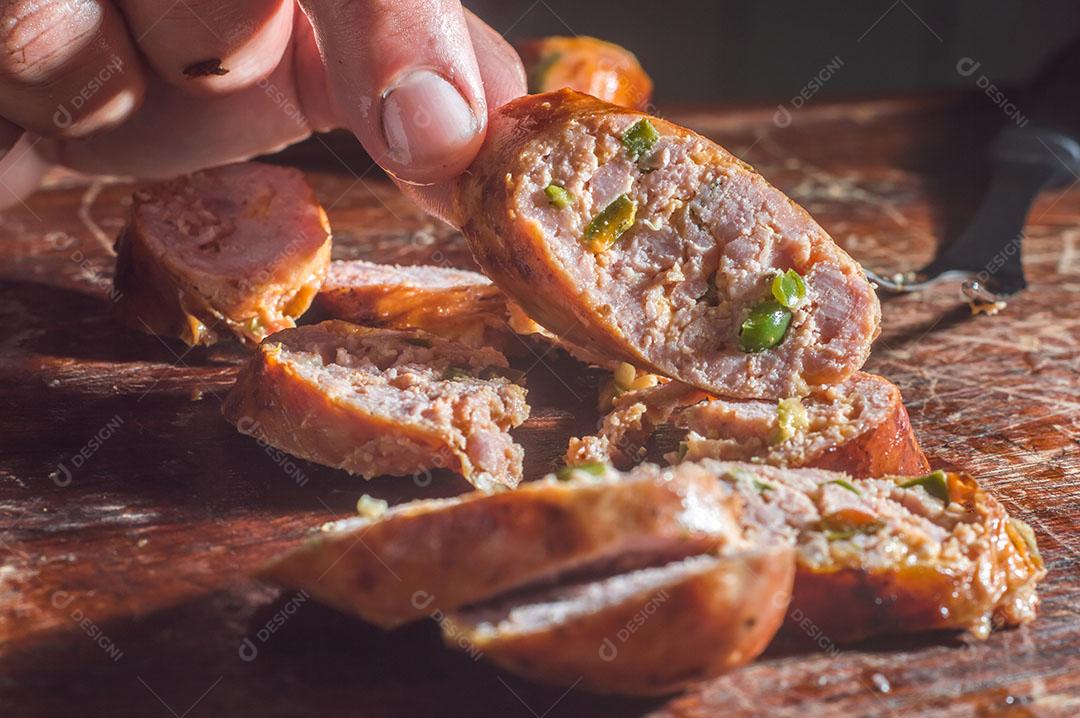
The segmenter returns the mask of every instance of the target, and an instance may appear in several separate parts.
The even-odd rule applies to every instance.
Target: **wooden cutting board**
[[[327,520],[349,514],[362,492],[394,501],[459,493],[465,482],[446,475],[364,482],[336,471],[280,457],[239,434],[220,417],[219,405],[245,355],[235,345],[196,350],[124,329],[110,321],[111,242],[124,218],[132,183],[56,176],[47,188],[0,219],[0,715],[327,715],[401,716],[790,715],[1080,715],[1080,187],[1046,192],[1032,212],[1024,248],[1031,287],[997,316],[972,316],[954,288],[883,301],[884,328],[868,367],[900,385],[927,453],[973,472],[1019,517],[1033,525],[1049,569],[1039,621],[980,642],[946,634],[902,637],[837,648],[824,637],[813,646],[775,646],[753,665],[667,700],[625,700],[530,684],[442,647],[433,621],[387,634],[317,605],[303,594],[285,593],[247,578],[247,573]],[[985,177],[980,146],[1002,118],[986,97],[977,95],[817,105],[797,112],[790,127],[775,126],[772,108],[684,108],[669,117],[717,139],[805,206],[855,258],[884,273],[916,268],[929,259],[940,237],[955,236],[972,210]],[[309,141],[275,158],[306,169],[335,227],[335,257],[472,267],[460,236],[415,210],[341,135]],[[568,436],[594,426],[597,374],[552,351],[518,362],[527,371],[534,416],[516,434],[527,449],[527,478],[538,477],[557,462]]]

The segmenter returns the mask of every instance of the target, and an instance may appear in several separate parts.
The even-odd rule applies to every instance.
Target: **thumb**
[[[457,0],[299,0],[311,23],[329,75],[329,88],[338,113],[377,163],[400,181],[427,185],[457,176],[470,164],[482,144],[488,113],[481,78],[462,7]]]

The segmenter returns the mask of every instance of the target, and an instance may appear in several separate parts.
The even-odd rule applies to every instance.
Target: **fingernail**
[[[455,163],[462,152],[472,145],[479,130],[477,120],[469,104],[452,84],[435,72],[426,69],[413,71],[401,78],[384,96],[382,111],[382,126],[390,157],[397,164],[420,170],[427,170]]]

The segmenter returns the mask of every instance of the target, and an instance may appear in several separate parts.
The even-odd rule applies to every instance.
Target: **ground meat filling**
[[[483,484],[508,480],[514,484],[521,474],[523,451],[506,432],[529,416],[523,389],[510,381],[507,361],[501,353],[487,348],[474,349],[418,332],[376,331],[364,332],[310,331],[302,333],[280,334],[282,358],[312,383],[322,388],[328,398],[367,413],[390,418],[395,423],[416,426],[441,437],[453,451],[463,454],[463,474]],[[448,458],[434,455],[429,469],[452,465]],[[371,451],[373,447],[358,447],[358,451]],[[331,328],[340,323],[328,322]]]
[[[1033,619],[1037,603],[1035,584],[1045,573],[1034,546],[1024,544],[1022,523],[1008,518],[1003,508],[971,479],[960,475],[941,475],[948,502],[922,486],[902,486],[909,480],[889,478],[849,480],[844,474],[810,469],[791,470],[706,460],[695,464],[729,482],[745,500],[749,525],[766,534],[785,536],[797,546],[800,572],[825,575],[849,570],[867,578],[892,574],[895,587],[940,603],[933,626],[963,628],[985,638],[995,617],[1012,625]]]
[[[830,449],[868,432],[889,418],[894,387],[889,383],[868,375],[858,375],[843,385],[822,389],[796,403],[758,400],[730,401],[720,399],[705,401],[676,411],[673,424],[688,431],[675,459],[692,461],[704,458],[760,462],[778,466],[801,466]],[[782,426],[781,413],[801,413],[794,427]]]
[[[861,362],[874,328],[872,297],[850,258],[832,246],[827,236],[780,193],[730,157],[728,163],[715,161],[719,149],[699,136],[660,134],[646,157],[634,160],[621,139],[641,116],[612,112],[586,114],[566,123],[555,135],[536,140],[524,154],[528,162],[514,188],[516,209],[556,240],[548,243],[553,257],[583,291],[585,301],[607,318],[654,364],[698,386],[726,386],[739,396],[774,396],[779,385],[785,395],[806,394],[806,384],[846,375]],[[806,278],[806,299],[795,310],[783,341],[773,349],[754,353],[740,352],[739,331],[751,308],[770,296],[770,281],[790,268]],[[603,252],[588,251],[582,240],[592,219],[623,195],[637,205],[633,225]],[[552,202],[545,190],[552,185],[564,188],[570,199],[563,208]]]

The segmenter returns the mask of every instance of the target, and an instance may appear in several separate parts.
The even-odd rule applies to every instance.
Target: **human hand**
[[[273,151],[316,132],[344,126],[353,132],[371,156],[426,209],[448,220],[448,182],[470,164],[483,140],[489,110],[525,92],[525,77],[518,56],[499,34],[452,0],[241,0],[0,0],[0,29],[6,43],[0,57],[0,179],[0,202],[9,203],[31,191],[51,163],[86,172],[160,178]]]

